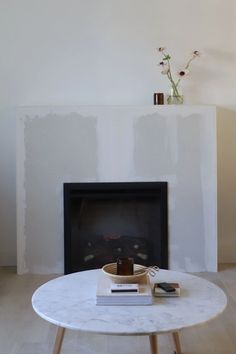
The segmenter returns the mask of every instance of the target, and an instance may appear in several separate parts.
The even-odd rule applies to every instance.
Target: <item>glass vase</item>
[[[170,104],[183,104],[184,102],[184,97],[181,93],[180,95],[179,89],[175,87],[171,87],[170,93],[167,98],[167,103]]]

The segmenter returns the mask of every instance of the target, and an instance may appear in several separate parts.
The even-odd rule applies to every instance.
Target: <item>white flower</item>
[[[178,75],[181,77],[187,76],[189,74],[189,70],[185,69],[186,70],[182,70],[178,72]]]
[[[199,57],[201,55],[199,51],[195,50],[194,52],[193,50],[193,56],[195,57]]]
[[[166,75],[171,84],[172,87],[175,92],[175,95],[179,95],[178,90],[178,86],[182,79],[189,74],[189,69],[192,62],[195,58],[200,56],[202,54],[197,50],[192,51],[191,55],[185,66],[183,66],[183,69],[178,72],[178,76],[179,77],[175,78],[172,72],[171,60],[172,58],[168,52],[166,52],[166,48],[164,47],[160,47],[155,49],[160,53],[158,54],[162,56],[161,62],[160,60],[159,65],[161,68],[161,74]]]
[[[162,69],[161,74],[166,75],[168,74],[169,70],[168,65],[167,67],[163,67],[163,71]]]

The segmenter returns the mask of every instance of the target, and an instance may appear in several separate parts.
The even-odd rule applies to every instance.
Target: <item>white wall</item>
[[[108,104],[127,105],[152,104],[152,95],[155,90],[168,92],[168,85],[165,77],[160,74],[155,47],[165,45],[173,55],[177,70],[187,60],[191,51],[197,49],[204,53],[201,59],[193,62],[191,75],[186,80],[183,87],[186,103],[211,103],[220,106],[219,136],[219,200],[220,259],[224,261],[236,261],[235,238],[236,228],[234,210],[236,210],[236,195],[234,184],[236,173],[236,164],[231,155],[235,148],[234,135],[236,120],[236,44],[234,37],[236,26],[236,4],[234,0],[180,0],[176,1],[142,0],[4,0],[0,1],[0,43],[1,47],[0,64],[0,104],[11,106],[19,105],[86,104]],[[1,112],[0,121],[0,169],[1,173],[0,186],[1,195],[0,204],[0,264],[14,263],[15,245],[15,209],[14,196],[15,190],[14,179],[15,169],[14,138],[14,121]],[[226,183],[227,193],[224,193]]]

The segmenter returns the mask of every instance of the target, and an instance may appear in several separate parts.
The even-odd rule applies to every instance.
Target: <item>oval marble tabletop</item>
[[[100,269],[75,273],[57,278],[46,283],[37,289],[33,295],[32,300],[33,307],[37,314],[46,320],[61,327],[103,334],[128,335],[146,335],[177,331],[181,329],[203,323],[215,317],[223,311],[227,303],[227,299],[223,291],[218,287],[210,282],[198,277],[184,273],[165,270],[160,270],[155,278],[150,277],[152,282],[179,282],[181,290],[181,296],[169,298],[153,298],[153,305],[145,306],[96,306],[96,289],[97,281],[101,273]]]

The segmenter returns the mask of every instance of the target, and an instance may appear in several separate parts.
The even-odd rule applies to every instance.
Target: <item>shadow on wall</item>
[[[236,159],[235,155],[236,147],[236,104],[235,106],[221,107],[217,107],[217,146],[218,176],[218,242],[219,262],[226,263],[236,262],[236,182]]]
[[[0,110],[0,266],[16,266],[16,185],[16,167],[15,148],[16,150],[15,139],[16,134],[15,127],[15,113],[14,109],[1,107]]]

